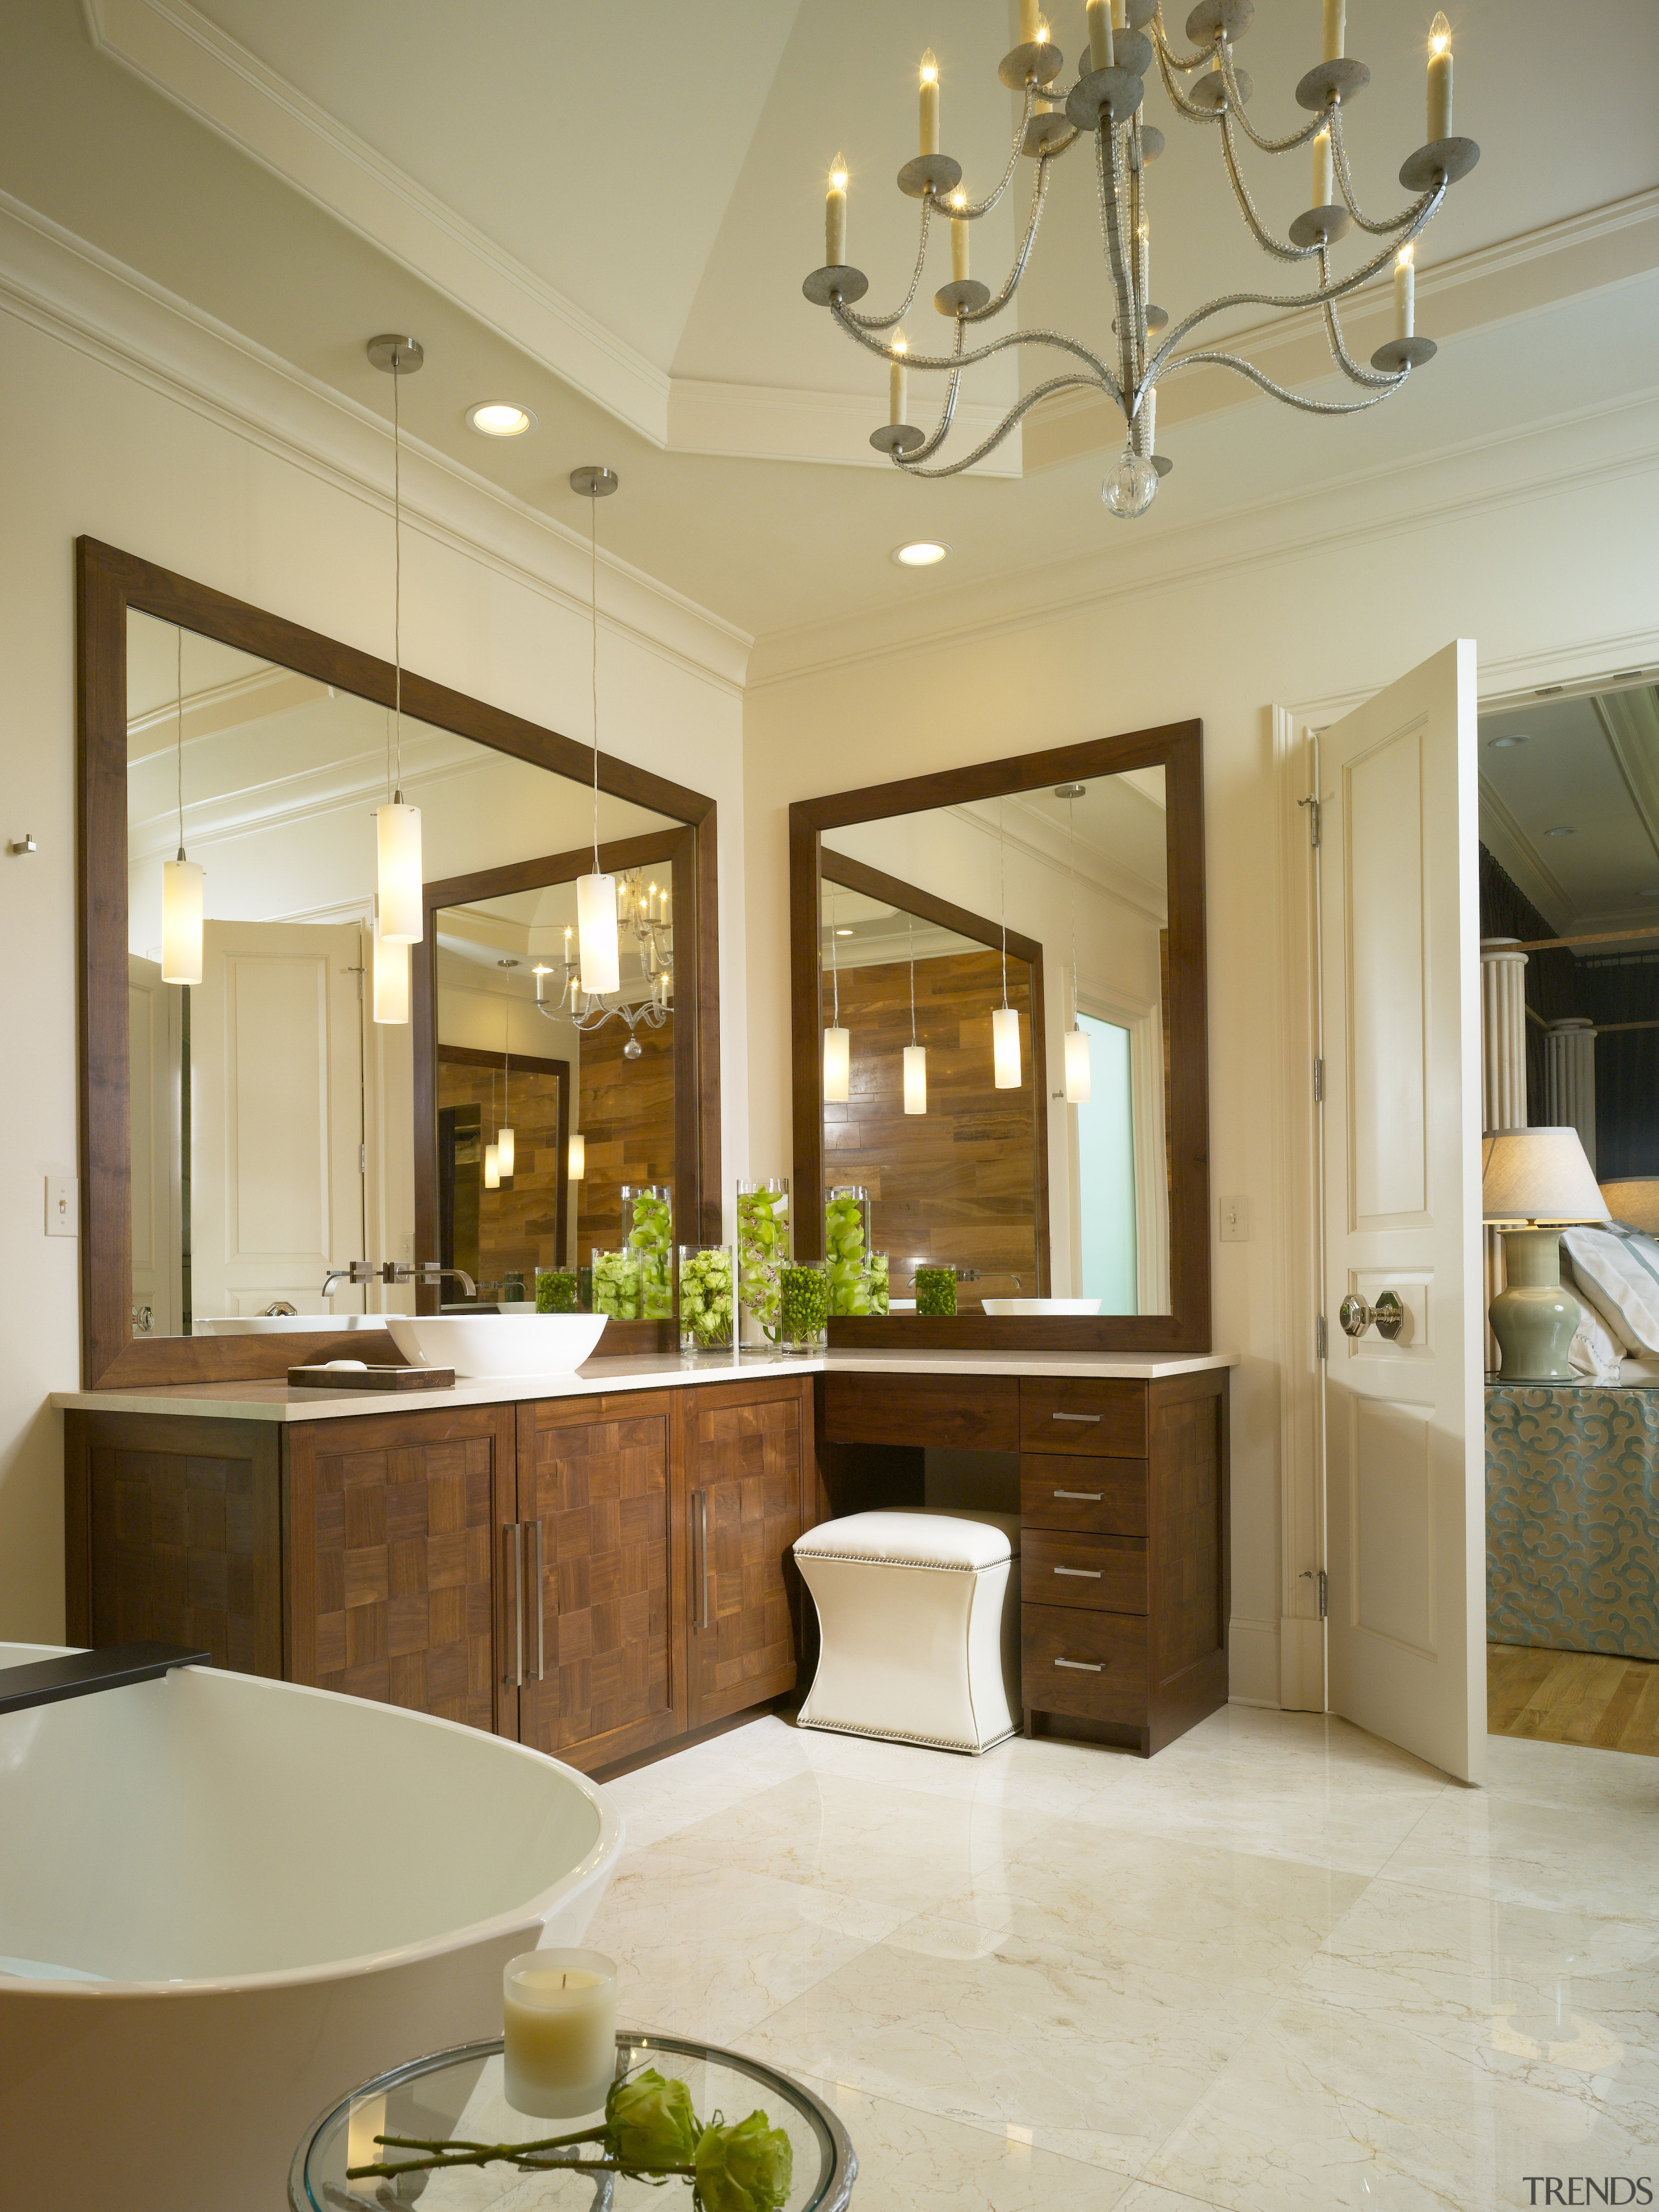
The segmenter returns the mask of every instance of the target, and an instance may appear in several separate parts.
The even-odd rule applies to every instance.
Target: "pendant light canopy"
[[[600,870],[599,840],[599,721],[597,696],[597,501],[617,492],[620,481],[616,472],[603,465],[590,465],[572,471],[569,479],[572,489],[590,502],[590,588],[592,632],[591,668],[593,744],[592,872],[578,879],[578,946],[580,988],[590,998],[617,994],[620,988],[620,954],[616,878]]]
[[[407,942],[389,943],[381,937],[377,922],[374,933],[372,958],[373,1018],[377,1025],[405,1025],[410,1020],[410,949]]]
[[[423,364],[423,350],[416,341],[405,336],[383,334],[369,342],[367,350],[371,363],[393,378],[394,543],[394,706],[388,736],[388,801],[377,811],[379,933],[386,945],[421,942],[423,933],[421,810],[404,802],[401,787],[401,455],[400,386],[402,375],[417,373]]]
[[[847,1103],[850,1093],[850,1034],[840,1023],[838,996],[838,972],[835,919],[835,896],[832,889],[830,941],[833,1004],[833,1021],[823,1031],[823,1085],[824,1101],[829,1103]]]
[[[1089,1038],[1081,1029],[1078,1004],[1076,923],[1076,860],[1075,800],[1085,793],[1086,787],[1078,782],[1056,787],[1055,796],[1067,800],[1072,851],[1069,893],[1072,979],[1073,1026],[1065,1034],[1065,1098],[1068,1105],[1089,1103],[1091,1095]]]
[[[182,629],[177,629],[178,807],[179,820],[179,844],[176,860],[163,864],[161,980],[167,984],[200,985],[203,972],[204,870],[186,859],[184,836],[182,684]]]

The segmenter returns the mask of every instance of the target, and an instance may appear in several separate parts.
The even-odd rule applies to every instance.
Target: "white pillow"
[[[1579,1304],[1582,1318],[1570,1346],[1569,1364],[1573,1371],[1605,1385],[1620,1381],[1620,1361],[1626,1349],[1623,1340],[1614,1336],[1579,1280],[1568,1253],[1562,1252],[1560,1270],[1562,1286]]]
[[[1632,1350],[1659,1353],[1659,1244],[1648,1236],[1580,1226],[1564,1231],[1564,1241],[1587,1302],[1595,1307],[1613,1334]]]

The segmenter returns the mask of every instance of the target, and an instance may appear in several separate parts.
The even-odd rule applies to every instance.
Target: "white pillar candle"
[[[846,263],[846,190],[848,177],[843,157],[838,154],[833,165],[826,199],[826,266],[842,267]]]
[[[919,1044],[904,1047],[902,1054],[903,1111],[908,1115],[923,1115],[927,1110],[926,1048]]]
[[[1408,244],[1401,248],[1396,259],[1394,279],[1395,337],[1401,341],[1414,336],[1414,280],[1413,248]]]
[[[1443,13],[1437,13],[1431,26],[1427,87],[1427,142],[1432,143],[1452,136],[1453,88],[1453,63],[1450,27]]]
[[[957,217],[951,221],[951,256],[953,281],[966,281],[969,276],[969,226],[966,220]],[[965,205],[965,196],[959,191],[952,196],[951,205],[958,209]]]
[[[1021,1081],[1021,1057],[1018,1010],[1004,1006],[993,1012],[994,1072],[994,1088],[1002,1089],[1019,1088]]]
[[[1346,0],[1323,0],[1323,58],[1328,61],[1344,58],[1346,26]]]
[[[902,331],[893,338],[891,349],[894,358],[890,368],[890,423],[894,426],[902,425],[907,422],[908,375],[904,357],[908,349],[907,342]]]
[[[939,88],[937,58],[930,47],[924,52],[920,67],[920,155],[936,155],[939,148]]]
[[[548,1950],[520,1954],[507,1962],[503,1975],[504,2029],[503,2088],[507,2104],[523,2114],[574,2118],[602,2107],[616,2068],[616,1966],[597,1952]]]
[[[1097,70],[1115,65],[1112,15],[1107,0],[1087,0],[1086,14],[1092,68]]]
[[[1322,208],[1334,204],[1334,154],[1328,130],[1321,130],[1312,141],[1312,187],[1310,204],[1311,208]]]

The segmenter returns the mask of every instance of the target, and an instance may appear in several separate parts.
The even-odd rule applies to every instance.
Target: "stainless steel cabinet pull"
[[[1093,1570],[1081,1570],[1072,1567],[1056,1565],[1053,1571],[1056,1576],[1070,1576],[1081,1578],[1102,1578],[1103,1571]]]
[[[523,1624],[523,1582],[520,1523],[503,1524],[502,1534],[506,1553],[506,1568],[513,1583],[513,1625],[510,1632],[515,1654],[513,1667],[502,1677],[507,1686],[521,1686],[524,1680]]]
[[[1080,1671],[1103,1672],[1103,1662],[1081,1662],[1057,1656],[1053,1662],[1056,1668]]]
[[[706,1629],[710,1626],[708,1589],[708,1560],[707,1493],[706,1490],[700,1493],[700,1522],[702,1566],[701,1585],[701,1626]]]
[[[533,1523],[535,1536],[535,1572],[532,1591],[534,1607],[536,1644],[536,1680],[539,1682],[544,1679],[544,1522],[539,1519]]]
[[[1057,1421],[1085,1424],[1098,1424],[1103,1417],[1097,1413],[1081,1413],[1057,1411],[1051,1417]]]
[[[1083,1492],[1067,1490],[1056,1489],[1052,1492],[1054,1498],[1092,1502],[1103,1502],[1103,1492]]]
[[[696,1516],[693,1533],[693,1577],[698,1589],[693,1626],[700,1630],[708,1627],[707,1492],[699,1490],[690,1492],[690,1500]]]

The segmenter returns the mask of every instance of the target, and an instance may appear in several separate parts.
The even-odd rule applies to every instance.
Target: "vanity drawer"
[[[1141,1381],[1022,1380],[1019,1387],[1020,1445],[1023,1451],[1145,1458],[1147,1455],[1147,1385]]]
[[[1143,1615],[1147,1612],[1147,1560],[1145,1540],[1026,1529],[1022,1532],[1021,1588],[1023,1599],[1032,1603]]]
[[[994,1450],[1018,1449],[1019,1418],[1018,1382],[1009,1376],[831,1372],[823,1376],[823,1437],[829,1442]]]
[[[1022,1692],[1026,1711],[1064,1713],[1145,1728],[1148,1721],[1147,1626],[1144,1618],[1027,1602],[1022,1608]]]
[[[1105,1535],[1146,1536],[1149,1531],[1147,1465],[1145,1461],[1103,1459],[1082,1468],[1054,1463],[1054,1455],[1038,1458],[1034,1455],[1023,1458],[1021,1472],[1021,1516],[1024,1529],[1062,1529]]]

